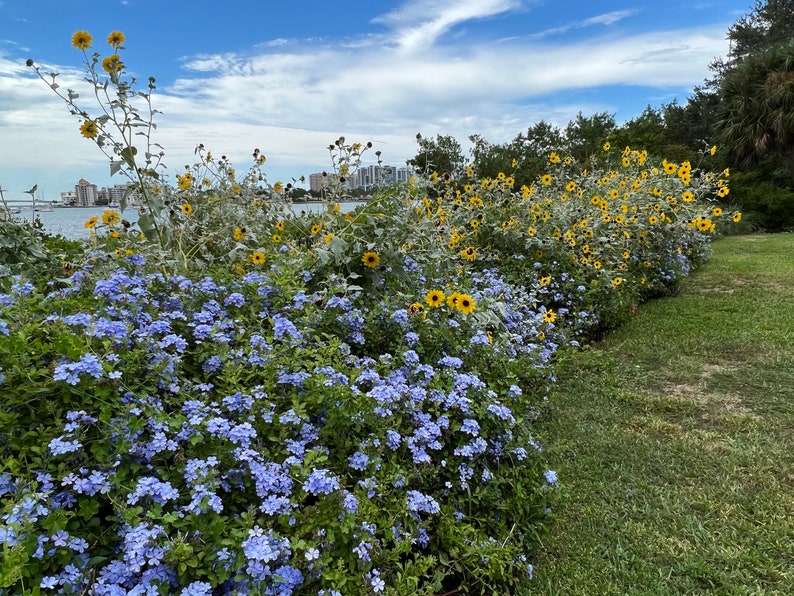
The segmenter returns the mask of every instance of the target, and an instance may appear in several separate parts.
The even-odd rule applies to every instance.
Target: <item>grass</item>
[[[542,427],[548,457],[559,473],[561,489],[555,511],[559,519],[538,560],[533,594],[597,595],[620,594],[794,594],[794,234],[725,237],[714,241],[712,260],[690,277],[677,297],[654,300],[640,307],[633,319],[599,343],[566,361]]]

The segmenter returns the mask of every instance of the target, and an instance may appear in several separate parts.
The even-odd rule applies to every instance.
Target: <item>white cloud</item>
[[[441,35],[456,25],[471,20],[497,15],[519,7],[521,3],[514,0],[411,0],[396,10],[375,19],[374,22],[383,24],[394,30],[394,42],[404,51],[415,52],[431,47]]]
[[[637,13],[637,9],[629,9],[627,10],[613,11],[568,24],[564,26],[548,29],[529,36],[530,39],[536,39],[546,37],[553,35],[565,33],[571,30],[580,29],[596,25],[600,25],[609,26]]]

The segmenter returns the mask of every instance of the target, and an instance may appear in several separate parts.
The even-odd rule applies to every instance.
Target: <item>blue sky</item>
[[[327,146],[342,134],[349,141],[372,142],[386,163],[399,166],[416,153],[415,133],[452,135],[468,148],[467,137],[477,133],[493,143],[504,143],[542,119],[562,127],[579,113],[611,112],[620,123],[639,115],[648,104],[656,108],[677,98],[681,103],[710,74],[707,67],[713,58],[727,54],[726,32],[732,23],[752,9],[752,0],[625,1],[567,0],[412,0],[359,2],[342,0],[276,2],[123,0],[0,0],[0,183],[12,199],[37,182],[45,200],[54,200],[82,176],[101,186],[125,181],[109,175],[107,160],[93,143],[78,135],[79,120],[23,62],[32,57],[44,72],[58,71],[61,86],[79,91],[89,114],[96,111],[81,80],[82,54],[70,45],[76,30],[88,30],[94,37],[93,51],[110,54],[104,38],[115,29],[127,36],[122,60],[139,80],[156,77],[155,107],[162,111],[154,138],[165,148],[164,162],[172,175],[193,161],[195,145],[202,143],[216,155],[227,154],[240,171],[248,168],[252,148],[258,148],[268,157],[265,172],[272,183],[331,168]]]

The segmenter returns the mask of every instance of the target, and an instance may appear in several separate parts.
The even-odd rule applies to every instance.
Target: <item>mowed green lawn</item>
[[[641,306],[631,320],[600,343],[567,361],[541,427],[549,461],[558,470],[561,487],[555,510],[559,519],[538,560],[532,594],[794,594],[794,234],[724,237],[713,242],[713,259],[685,281],[679,296],[655,300]]]

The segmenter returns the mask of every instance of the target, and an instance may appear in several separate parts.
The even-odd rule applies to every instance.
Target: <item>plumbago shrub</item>
[[[139,227],[112,210],[85,223],[94,232],[83,253],[65,268],[4,269],[0,278],[0,543],[0,594],[368,594],[517,593],[531,582],[533,553],[552,520],[549,505],[557,479],[532,429],[554,377],[554,357],[620,320],[642,299],[674,289],[679,280],[706,258],[708,241],[720,219],[741,217],[721,210],[728,171],[718,178],[686,164],[648,164],[645,152],[609,150],[583,165],[553,151],[547,172],[530,187],[515,189],[509,173],[481,180],[472,165],[460,184],[436,176],[385,189],[350,213],[342,213],[333,189],[317,214],[302,214],[290,199],[290,185],[267,183],[259,150],[246,176],[199,145],[197,162],[168,183],[151,151],[138,184],[144,217]],[[108,148],[123,171],[137,163],[123,124],[114,133],[114,111],[93,118],[71,90],[64,97],[81,120],[81,134]],[[119,54],[124,38],[116,31],[108,37],[112,55],[86,55],[90,85],[119,89],[113,103],[137,97],[150,107],[151,90],[137,96]],[[329,146],[336,177],[351,175],[370,146],[338,140]],[[132,108],[115,112],[151,131],[151,118],[136,120]],[[90,34],[77,32],[74,44],[84,52],[92,45]]]

